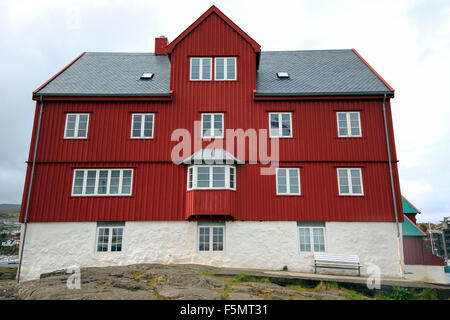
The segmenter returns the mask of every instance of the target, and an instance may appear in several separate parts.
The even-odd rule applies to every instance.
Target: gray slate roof
[[[355,95],[359,94],[392,93],[355,53],[351,50],[328,50],[261,52],[260,65],[257,75],[256,87],[257,95],[263,96],[281,95],[303,96],[312,95],[342,95],[346,94]],[[280,79],[276,76],[277,72],[289,72],[290,79]]]
[[[256,76],[256,96],[297,96],[320,95],[358,95],[392,93],[384,84],[352,50],[316,50],[314,51],[295,51],[261,52],[259,69]],[[156,56],[152,53],[86,53],[58,76],[36,93],[38,95],[71,96],[168,96],[170,88],[170,61],[168,56]],[[277,78],[277,72],[289,72],[290,79],[281,79]],[[152,80],[140,80],[142,73],[154,73]]]
[[[88,52],[76,61],[67,69],[38,92],[37,94],[50,95],[91,96],[155,96],[168,95],[170,88],[170,62],[168,56],[156,56],[152,53],[92,53]],[[139,80],[143,73],[154,73],[152,80]]]

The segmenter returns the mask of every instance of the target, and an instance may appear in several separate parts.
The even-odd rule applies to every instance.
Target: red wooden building
[[[403,222],[399,183],[390,102],[395,92],[355,50],[276,51],[264,52],[258,44],[218,9],[213,6],[169,44],[165,37],[155,38],[155,53],[83,53],[33,93],[36,109],[20,220],[27,230],[23,248],[22,272],[25,279],[37,278],[40,273],[76,264],[83,266],[141,263],[198,263],[223,266],[279,269],[286,264],[290,270],[311,271],[312,253],[318,251],[359,255],[363,264],[373,263],[379,266],[383,275],[401,276],[398,222]],[[185,146],[180,155],[181,161],[174,161],[173,150],[178,150],[181,139]],[[279,161],[264,163],[264,148]],[[271,165],[277,168],[264,175],[262,169]],[[243,154],[239,149],[239,140],[246,142]],[[191,133],[191,139],[180,138],[180,133]]]

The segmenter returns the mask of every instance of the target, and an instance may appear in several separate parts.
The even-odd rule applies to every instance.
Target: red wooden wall
[[[30,204],[29,221],[169,220],[183,220],[191,210],[205,212],[202,202],[207,201],[212,212],[221,213],[228,206],[237,220],[317,220],[340,221],[395,221],[388,167],[381,98],[342,99],[283,101],[254,101],[253,94],[256,84],[256,55],[251,45],[217,15],[213,13],[176,46],[171,57],[171,74],[172,102],[115,101],[45,101],[33,192]],[[268,113],[272,111],[292,112],[293,139],[280,139],[280,165],[300,167],[301,197],[276,196],[275,176],[260,176],[260,165],[238,165],[234,206],[216,199],[221,191],[203,191],[201,198],[209,195],[210,199],[190,198],[186,193],[186,167],[171,163],[171,150],[178,142],[171,142],[171,133],[178,128],[185,128],[192,132],[195,120],[200,121],[202,112],[224,112],[224,129],[268,129]],[[70,197],[73,169],[89,167],[107,168],[124,167],[134,168],[132,197]],[[237,81],[189,81],[189,60],[190,56],[237,56]],[[364,196],[338,197],[336,166],[362,167]],[[361,115],[362,138],[337,138],[336,111],[359,110]],[[90,112],[88,139],[63,140],[66,112]],[[135,112],[155,112],[154,139],[130,139],[131,115]],[[392,153],[394,162],[396,157],[389,99],[387,111]],[[37,102],[29,161],[32,161],[40,106]],[[396,163],[394,164],[397,207],[401,213],[401,202]],[[30,173],[29,166],[22,203],[26,203]],[[23,222],[25,204],[20,217]],[[211,142],[203,142],[204,147]],[[193,207],[196,202],[200,207]]]

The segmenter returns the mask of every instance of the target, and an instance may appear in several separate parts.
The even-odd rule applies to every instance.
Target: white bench
[[[332,268],[345,269],[358,270],[358,274],[360,277],[360,269],[362,266],[360,263],[359,257],[356,255],[350,255],[329,253],[319,252],[314,252],[314,261],[315,273],[317,273],[317,268]]]

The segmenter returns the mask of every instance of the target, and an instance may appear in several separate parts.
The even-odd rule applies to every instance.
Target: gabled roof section
[[[184,164],[240,164],[244,164],[244,161],[235,158],[232,154],[227,151],[223,149],[211,149],[205,148],[207,149],[201,149],[197,151],[182,162]]]
[[[157,56],[152,53],[117,53],[95,52],[88,52],[81,55],[40,87],[32,94],[36,96],[68,96],[72,97],[87,96],[120,96],[163,97],[170,96],[170,62],[168,56]],[[153,73],[154,75],[151,80],[142,80],[141,77],[144,73]]]
[[[255,97],[288,96],[331,96],[364,95],[393,95],[394,91],[361,57],[354,49],[346,49],[342,50],[315,50],[293,51],[261,51],[260,63],[256,78],[256,88]],[[289,79],[281,79],[277,77],[277,72],[289,72]]]
[[[403,213],[406,214],[420,214],[421,212],[410,202],[403,196],[402,197],[402,201]]]
[[[174,49],[183,39],[203,22],[209,16],[214,13],[220,17],[224,21],[241,36],[248,42],[257,53],[261,51],[261,46],[248,35],[214,5],[210,8],[192,24],[182,33],[170,43],[167,47],[167,51],[170,55]]]
[[[402,224],[402,232],[403,236],[426,236],[426,234],[412,221],[405,215],[404,216],[404,221]]]

